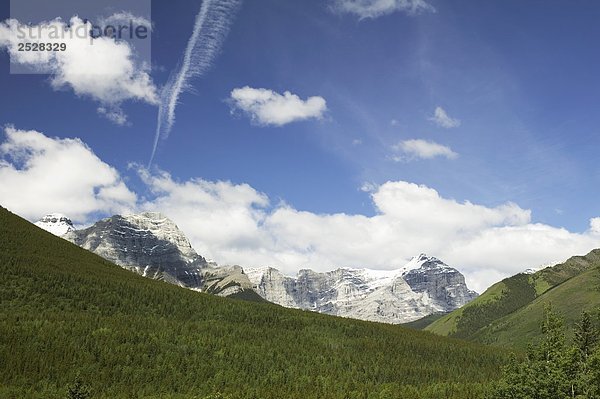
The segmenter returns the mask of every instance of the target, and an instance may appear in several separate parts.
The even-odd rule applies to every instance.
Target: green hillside
[[[422,330],[435,321],[447,315],[449,312],[442,312],[438,313],[434,313],[432,314],[411,322],[400,324],[404,327],[413,329],[418,330]]]
[[[594,289],[595,268],[600,265],[600,250],[595,250],[584,256],[572,257],[564,263],[542,270],[530,275],[519,274],[503,280],[491,287],[474,301],[427,326],[425,330],[442,335],[505,346],[523,348],[528,339],[539,335],[539,323],[542,313],[542,303],[551,301],[558,310],[565,310],[567,324],[572,323],[580,314],[582,310],[595,306],[600,300],[600,292]],[[574,284],[580,284],[581,290],[568,290],[568,287],[575,287]],[[528,309],[538,311],[538,314],[529,313]],[[521,315],[527,315],[520,323]]]
[[[394,326],[359,321],[288,309],[266,303],[255,303],[206,295],[142,277],[129,272],[42,230],[0,208],[0,399],[65,398],[66,388],[78,375],[92,390],[92,398],[203,398],[218,391],[231,398],[479,398],[485,384],[498,377],[498,369],[505,359],[503,351]]]
[[[580,320],[582,311],[588,311],[595,314],[600,305],[599,272],[594,268],[574,277],[550,290],[519,310],[492,322],[489,326],[480,330],[472,336],[473,340],[505,347],[525,349],[530,342],[535,342],[540,336],[540,331],[545,305],[550,303],[554,310],[563,317],[567,326],[572,327]]]

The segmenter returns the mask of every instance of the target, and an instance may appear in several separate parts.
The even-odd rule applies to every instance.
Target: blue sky
[[[268,214],[283,203],[295,211],[318,215],[345,214],[372,217],[381,213],[371,197],[386,182],[409,182],[435,189],[441,198],[494,209],[510,202],[532,213],[527,225],[540,224],[583,234],[590,230],[590,219],[600,215],[598,149],[599,144],[600,56],[598,48],[600,4],[593,1],[472,1],[389,1],[397,7],[375,17],[343,11],[341,4],[361,3],[352,0],[310,1],[261,0],[244,2],[238,12],[231,16],[231,28],[209,70],[190,81],[193,90],[181,93],[170,137],[160,141],[150,174],[169,173],[172,181],[182,183],[201,178],[207,182],[230,181],[232,186],[246,184],[269,199]],[[56,90],[47,75],[9,75],[9,53],[0,51],[0,124],[41,132],[48,137],[81,139],[101,161],[114,168],[137,199],[137,205],[155,200],[156,194],[140,176],[139,167],[149,162],[156,126],[157,106],[146,101],[123,101],[120,105],[129,122],[121,127],[98,114],[98,99],[77,95],[68,85]],[[152,68],[148,74],[159,91],[180,64],[202,2],[180,0],[173,2],[152,2]],[[326,101],[326,109],[308,118],[273,127],[254,118],[230,97],[233,89],[246,87],[296,95],[302,100],[317,96]],[[423,157],[405,151],[410,140],[437,144],[457,155]],[[438,106],[457,124],[446,129],[432,120]],[[593,247],[597,237],[575,247],[565,244],[565,251]],[[402,4],[427,4],[428,8],[412,14]],[[1,2],[0,21],[10,18],[8,1]],[[491,278],[516,270],[499,265]],[[111,213],[99,207],[86,215]],[[555,254],[538,260],[554,260]],[[474,271],[478,265],[466,261]]]

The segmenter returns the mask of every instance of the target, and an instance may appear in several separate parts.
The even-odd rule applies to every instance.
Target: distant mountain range
[[[247,273],[257,293],[269,301],[288,307],[313,310],[323,313],[366,320],[390,323],[401,323],[411,321],[438,312],[445,312],[458,308],[477,297],[476,293],[468,289],[462,274],[435,258],[423,254],[412,259],[404,268],[390,271],[342,268],[322,274],[311,270],[300,270],[296,277],[289,277],[272,268],[248,269]]]
[[[468,289],[463,274],[438,259],[421,254],[400,269],[387,271],[341,268],[323,274],[307,269],[300,271],[296,277],[288,277],[276,269],[268,267],[243,270],[241,266],[220,266],[198,255],[184,234],[171,220],[159,213],[146,213],[123,216],[117,215],[99,221],[89,228],[76,230],[68,217],[58,214],[45,215],[36,225],[68,240],[122,267],[147,277],[164,281],[191,289],[223,296],[230,296],[256,300],[264,299],[282,306],[316,311],[322,313],[365,320],[398,324],[412,321],[436,312],[449,312],[466,304],[477,297],[477,293]]]

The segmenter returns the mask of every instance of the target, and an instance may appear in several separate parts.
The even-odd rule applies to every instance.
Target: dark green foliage
[[[405,327],[417,330],[422,330],[435,321],[443,317],[449,313],[446,312],[438,312],[440,313],[435,313],[414,321],[402,324],[403,327]]]
[[[575,256],[570,258],[564,263],[551,267],[543,269],[533,275],[534,279],[543,280],[548,284],[549,288],[557,286],[563,283],[573,277],[580,274],[585,271],[597,266],[600,261],[600,249],[596,249],[584,256]]]
[[[241,300],[253,302],[263,303],[267,302],[266,300],[259,295],[254,291],[250,289],[244,289],[241,291],[228,296],[228,298],[236,299]]]
[[[222,393],[218,392],[217,393],[211,394],[205,397],[204,399],[232,399],[232,397],[227,395],[223,395]]]
[[[598,287],[599,280],[600,250],[596,249],[584,256],[575,256],[561,264],[541,270],[531,275],[523,274],[515,275],[495,284],[475,300],[461,308],[431,323],[424,329],[442,335],[465,339],[471,341],[524,350],[527,343],[540,336],[539,327],[545,304],[551,303],[565,315],[566,326],[573,327],[581,311],[589,311],[600,306],[600,291]],[[571,339],[572,331],[568,330],[567,338]]]
[[[83,383],[80,377],[78,376],[75,381],[75,382],[72,386],[68,387],[68,392],[66,398],[69,399],[87,399],[91,397],[90,389],[85,385]]]
[[[490,396],[491,399],[550,399],[565,398],[596,399],[600,398],[600,353],[596,346],[597,329],[593,324],[589,314],[583,312],[581,322],[577,324],[575,334],[577,338],[572,346],[567,345],[563,320],[548,306],[545,311],[542,326],[543,340],[536,346],[531,345],[524,360],[520,363],[515,356],[504,369],[503,378],[497,384]]]
[[[284,308],[267,303],[250,303],[202,294],[138,276],[37,228],[0,207],[0,399],[64,398],[67,386],[79,375],[90,388],[94,398],[204,398],[208,397],[272,399],[383,398],[481,398],[488,383],[496,377],[507,356],[502,351],[394,326],[346,319]]]
[[[511,313],[529,303],[536,298],[536,292],[534,287],[530,284],[528,275],[524,274],[519,274],[502,281],[506,284],[506,288],[499,300],[471,306],[466,306],[457,322],[457,331],[452,336],[457,338],[468,339],[481,329],[500,317]]]
[[[576,324],[576,327],[574,333],[574,338],[575,344],[581,356],[586,359],[590,356],[598,341],[598,332],[593,323],[591,316],[589,312],[584,311],[582,314],[582,318],[580,322]]]

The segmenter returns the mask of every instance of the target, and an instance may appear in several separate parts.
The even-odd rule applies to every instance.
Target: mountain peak
[[[427,254],[423,253],[421,253],[417,258],[418,261],[421,262],[425,262],[436,263],[445,264],[441,260],[437,258],[432,256],[428,256]]]
[[[422,252],[421,254],[410,259],[410,261],[402,268],[403,272],[407,272],[412,270],[424,268],[430,268],[434,267],[438,265],[446,265],[441,261],[434,257],[429,256]]]
[[[159,220],[157,221],[166,220],[170,220],[169,218],[160,212],[148,211],[136,214],[132,214],[124,216],[124,217],[128,217],[141,218],[141,217],[153,220]]]
[[[57,236],[62,236],[71,231],[74,231],[75,229],[71,220],[66,216],[62,214],[58,213],[51,213],[41,218],[35,225]]]

